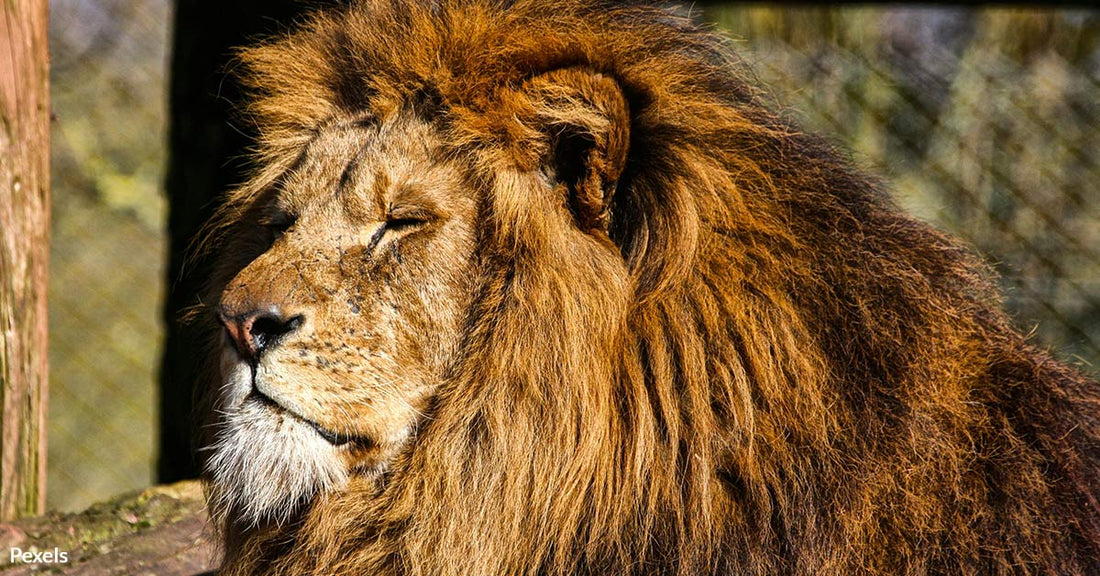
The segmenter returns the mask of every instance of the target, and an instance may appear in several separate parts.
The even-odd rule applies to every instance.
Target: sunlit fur
[[[409,441],[390,460],[382,482],[351,473],[341,488],[319,488],[287,521],[254,527],[225,516],[226,575],[905,574],[1100,574],[1100,387],[1026,342],[1001,311],[986,269],[952,239],[898,212],[878,187],[827,146],[765,110],[741,65],[721,39],[659,9],[580,1],[369,0],[314,16],[297,31],[242,52],[244,75],[257,94],[248,111],[261,130],[256,178],[233,196],[220,237],[232,236],[261,190],[291,166],[306,141],[334,119],[364,113],[384,120],[417,108],[465,167],[477,202],[477,296],[462,327],[461,349]],[[242,474],[238,457],[226,473],[208,461],[215,494],[224,475]],[[274,434],[262,450],[283,450]]]
[[[238,516],[238,520],[255,526],[267,518],[285,522],[302,502],[320,493],[343,487],[347,480],[347,473],[339,459],[332,454],[333,448],[306,424],[289,420],[273,420],[265,407],[241,403],[251,387],[248,368],[233,360],[223,364],[222,377],[223,381],[218,400],[218,410],[223,416],[219,430],[213,438],[206,463],[211,478],[210,505],[215,517]],[[235,354],[227,346],[225,356]]]

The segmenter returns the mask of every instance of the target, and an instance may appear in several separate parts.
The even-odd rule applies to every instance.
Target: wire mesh
[[[165,209],[161,186],[164,158],[165,61],[169,13],[168,0],[57,1],[50,5],[51,91],[54,120],[52,132],[53,212],[50,283],[50,406],[48,426],[47,506],[52,509],[76,510],[122,491],[152,484],[154,471],[156,370],[162,331],[160,320],[165,256]]]
[[[887,180],[902,208],[967,241],[991,262],[1000,276],[1006,305],[1023,331],[1034,333],[1033,341],[1094,374],[1100,366],[1100,136],[1098,12],[1085,10],[922,8],[781,9],[731,6],[714,6],[706,15],[735,38],[734,42],[774,99],[807,130],[823,133],[854,154],[856,161]]]

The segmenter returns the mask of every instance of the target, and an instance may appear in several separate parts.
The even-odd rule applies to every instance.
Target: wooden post
[[[0,403],[3,409],[0,418],[0,521],[42,513],[45,508],[47,376],[47,281],[49,246],[49,116],[47,24],[47,0],[3,0],[0,4]]]

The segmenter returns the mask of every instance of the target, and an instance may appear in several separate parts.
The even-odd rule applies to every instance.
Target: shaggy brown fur
[[[461,345],[424,407],[412,438],[386,457],[381,476],[350,479],[343,488],[313,495],[283,521],[244,522],[227,509],[220,519],[226,532],[226,575],[883,574],[1099,574],[1100,559],[1100,386],[1027,343],[1001,311],[986,269],[953,240],[898,212],[876,185],[815,138],[799,133],[764,108],[723,40],[657,8],[579,1],[367,0],[316,15],[295,32],[242,53],[257,98],[250,109],[262,132],[256,178],[234,194],[226,217],[225,272],[214,280],[215,291],[236,298],[230,279],[271,242],[244,258],[238,256],[271,189],[335,119],[367,116],[383,126],[409,115],[429,124],[441,143],[440,157],[459,166],[477,205],[472,297],[461,325]]]

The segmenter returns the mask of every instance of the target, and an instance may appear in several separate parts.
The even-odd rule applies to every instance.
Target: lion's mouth
[[[352,444],[358,447],[369,447],[373,445],[373,441],[369,437],[354,435],[350,435],[332,431],[311,420],[300,415],[280,404],[254,387],[245,401],[251,400],[267,407],[277,412],[285,414],[308,425],[324,439],[332,445],[337,447]]]

